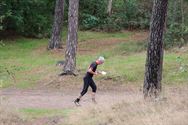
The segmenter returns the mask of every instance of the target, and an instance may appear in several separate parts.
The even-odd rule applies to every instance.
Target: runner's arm
[[[93,72],[92,68],[91,66],[88,70],[88,72],[94,75],[97,75],[97,72]]]

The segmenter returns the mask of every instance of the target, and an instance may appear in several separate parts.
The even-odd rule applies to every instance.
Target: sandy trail
[[[75,106],[73,102],[75,98],[79,95],[80,89],[74,90],[73,89],[69,90],[60,91],[44,90],[29,90],[9,89],[5,89],[0,91],[1,95],[1,105],[8,107],[12,107],[20,109],[23,108],[34,108],[53,109],[61,109],[74,108]],[[120,102],[123,100],[131,101],[132,97],[133,96],[137,95],[137,99],[134,98],[134,101],[138,99],[138,100],[142,98],[141,94],[133,92],[134,91],[124,91],[108,90],[102,91],[98,90],[96,98],[98,105],[105,103],[111,104],[115,103]],[[92,105],[91,96],[91,92],[88,92],[84,97],[81,102],[82,106]]]
[[[78,96],[80,89],[74,88],[67,88],[64,90],[56,90],[40,89],[30,90],[10,89],[6,89],[0,90],[1,100],[1,105],[8,107],[21,109],[26,108],[32,108],[53,109],[71,109],[78,108],[74,105],[73,100]],[[120,104],[122,101],[128,104],[133,104],[133,105],[141,103],[142,105],[143,98],[142,93],[143,92],[139,90],[139,87],[132,87],[128,86],[120,87],[122,86],[115,87],[117,88],[109,89],[99,88],[96,99],[98,103],[97,107],[111,106],[114,104]],[[188,103],[186,101],[188,97],[187,94],[188,90],[188,86],[186,85],[187,86],[177,87],[168,87],[164,88],[166,92],[165,96],[169,101],[174,97],[172,102],[174,103],[175,100],[177,100],[177,105],[176,103],[171,106],[172,109],[168,109],[171,111],[177,110],[176,114],[177,112],[178,114],[180,110],[184,111],[184,108],[186,112],[187,111],[187,107],[186,109]],[[35,119],[31,121],[29,121],[23,124],[14,124],[17,125],[63,125],[65,118],[61,116],[54,116],[52,117],[44,117]],[[82,104],[81,108],[84,111],[91,108],[91,106],[96,106],[92,103],[90,95],[91,91],[91,89],[82,100],[81,104]],[[185,107],[182,108],[181,103],[183,103]],[[177,107],[178,108],[173,108],[173,106]],[[158,103],[161,104],[163,103]]]
[[[44,109],[61,109],[59,110],[68,109],[73,109],[77,108],[73,102],[75,98],[79,95],[80,91],[80,89],[74,88],[75,89],[69,88],[71,89],[59,90],[38,89],[32,90],[8,89],[6,89],[0,90],[0,94],[1,98],[0,106],[8,108],[25,109],[23,108],[28,109],[32,108],[37,109],[37,108]],[[123,100],[128,102],[135,101],[142,99],[141,92],[134,92],[136,91],[129,88],[128,88],[121,90],[116,88],[112,90],[102,90],[104,91],[99,90],[98,89],[96,98],[97,102],[97,106],[103,106],[108,105],[108,106],[122,102]],[[54,116],[52,117],[44,117],[35,119],[26,123],[23,124],[25,125],[56,125],[63,124],[65,119],[61,116]],[[81,108],[87,108],[91,106],[96,106],[96,105],[92,103],[91,98],[91,89],[89,89],[87,94],[85,95],[81,101]]]

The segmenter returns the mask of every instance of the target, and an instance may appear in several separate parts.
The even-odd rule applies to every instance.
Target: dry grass
[[[5,107],[0,106],[0,125],[25,125],[26,123],[25,119],[24,121],[21,115],[16,111],[12,109]]]
[[[188,86],[169,86],[163,87],[163,92],[160,98],[153,100],[143,100],[142,93],[141,91],[138,91],[138,87],[133,87],[123,91],[130,91],[120,94],[120,90],[115,92],[110,95],[103,96],[99,94],[97,100],[100,102],[96,105],[89,103],[82,104],[84,105],[76,109],[66,117],[65,116],[61,122],[60,120],[61,125],[187,125],[188,123]],[[25,121],[23,116],[18,112],[12,109],[0,106],[0,125],[45,125],[46,121],[52,121],[48,118],[40,119],[35,123],[27,124],[31,122]],[[110,92],[109,90],[105,92]],[[41,121],[44,121],[42,124]],[[53,124],[48,124],[51,125]],[[59,125],[59,121],[58,124]]]
[[[187,97],[188,91],[188,87],[179,88],[171,87],[173,88],[168,87],[160,98],[156,100],[150,100],[144,101],[141,97],[138,101],[138,95],[130,95],[130,98],[126,98],[120,103],[114,104],[113,99],[111,104],[107,103],[102,104],[94,106],[94,105],[87,107],[88,108],[83,107],[79,108],[77,112],[69,117],[70,118],[66,121],[65,125],[120,125],[188,125],[188,95]]]

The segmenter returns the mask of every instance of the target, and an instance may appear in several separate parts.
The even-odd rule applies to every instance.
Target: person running
[[[105,57],[100,56],[96,61],[92,62],[88,68],[87,72],[84,78],[83,79],[84,83],[83,88],[81,92],[79,97],[73,102],[78,106],[80,105],[79,103],[82,97],[87,93],[89,85],[92,89],[92,100],[95,104],[96,103],[95,96],[97,88],[97,87],[94,81],[93,80],[93,75],[96,75],[101,72],[97,72],[96,70],[98,65],[99,65],[103,64],[105,59],[103,58]]]

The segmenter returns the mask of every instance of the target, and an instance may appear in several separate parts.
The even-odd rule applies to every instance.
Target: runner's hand
[[[96,71],[94,75],[98,75],[98,71],[97,73]]]
[[[102,71],[97,71],[98,74],[102,74]]]

